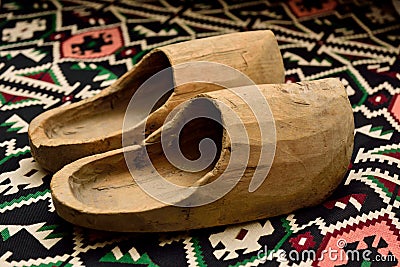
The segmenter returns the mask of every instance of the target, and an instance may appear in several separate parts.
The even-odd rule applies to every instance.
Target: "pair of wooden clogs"
[[[82,226],[101,230],[147,232],[174,231],[230,224],[285,214],[301,208],[319,204],[336,189],[345,174],[352,153],[354,124],[352,110],[343,85],[334,78],[284,85],[284,67],[276,40],[272,32],[267,30],[229,34],[174,44],[155,49],[143,58],[135,67],[97,95],[79,102],[44,112],[31,122],[29,132],[32,155],[41,166],[54,174],[51,183],[52,196],[57,213],[67,221]],[[131,100],[144,82],[160,71],[189,62],[212,62],[228,66],[247,76],[256,84],[257,90],[250,91],[248,84],[233,81],[228,74],[224,78],[236,88],[232,89],[209,83],[177,83],[182,80],[182,74],[175,70],[158,86],[149,86],[144,98],[153,96],[160,86],[174,88],[157,101],[150,111],[133,107],[127,112]],[[205,139],[214,141],[216,155],[207,167],[194,171],[172,164],[164,151],[163,143],[177,144],[184,156],[192,161],[200,157],[199,146]],[[138,133],[145,137],[122,148],[124,115],[127,120],[131,115],[143,128]],[[159,182],[162,176],[168,185],[179,189],[164,194]],[[190,121],[184,119],[196,113],[213,114],[216,118],[201,116]],[[262,179],[252,186],[256,172],[264,173]],[[267,144],[269,158],[263,158],[263,146]],[[222,196],[215,197],[226,184],[230,184]],[[270,127],[267,135],[263,134],[262,125]],[[245,161],[237,160],[238,156],[248,156]],[[174,118],[166,124],[165,119],[170,115]],[[213,76],[211,72],[204,71],[203,76]],[[179,111],[169,115],[177,106]],[[169,140],[162,142],[163,135]],[[171,134],[175,129],[179,135]],[[256,106],[249,105],[252,100]]]

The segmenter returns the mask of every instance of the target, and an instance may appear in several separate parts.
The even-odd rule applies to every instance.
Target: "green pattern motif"
[[[145,265],[149,267],[158,267],[158,265],[153,262],[150,258],[147,253],[142,254],[139,259],[135,260],[132,257],[129,253],[124,254],[121,258],[117,259],[116,258],[113,252],[109,252],[99,260],[100,262],[109,263],[123,263],[135,265]]]

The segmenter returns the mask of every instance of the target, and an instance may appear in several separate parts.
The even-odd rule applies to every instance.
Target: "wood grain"
[[[276,39],[272,32],[267,30],[227,34],[169,45],[154,49],[141,60],[136,66],[121,77],[113,84],[95,96],[70,105],[56,108],[43,113],[34,119],[30,124],[28,132],[32,155],[43,168],[53,173],[65,165],[83,157],[116,149],[121,147],[122,123],[126,109],[131,98],[141,84],[154,74],[171,66],[190,61],[209,61],[228,65],[249,76],[256,83],[284,83],[284,67]],[[194,84],[189,84],[175,89],[173,93],[159,103],[155,108],[151,124],[147,125],[146,132],[149,134],[160,127],[165,118],[175,106],[201,92],[220,90],[220,86],[202,86]],[[168,83],[173,84],[179,82],[179,77],[173,77]],[[136,115],[141,116],[149,114],[141,114],[139,110]],[[155,89],[149,88],[149,95]]]
[[[220,102],[229,107],[243,120],[249,138],[250,152],[251,156],[240,181],[233,190],[217,201],[198,207],[184,208],[166,204],[156,200],[141,190],[132,177],[126,165],[122,149],[115,150],[80,159],[66,166],[54,175],[51,184],[52,196],[57,213],[69,222],[85,227],[110,231],[151,232],[176,231],[230,224],[270,217],[289,213],[302,208],[318,205],[336,189],[345,175],[352,154],[354,125],[352,109],[343,86],[338,79],[331,78],[314,81],[288,84],[259,85],[260,90],[268,102],[274,117],[276,129],[276,152],[270,172],[260,187],[252,193],[247,191],[256,167],[264,167],[258,161],[262,141],[257,120],[247,103],[229,90],[223,90],[201,94],[208,102],[207,107],[211,106],[220,111]],[[230,139],[224,129],[207,121],[199,120],[196,126],[192,126],[180,136],[188,147],[197,148],[199,139],[206,137],[213,139],[219,146],[219,157],[209,168],[196,173],[183,171],[171,165],[164,156],[157,140],[160,132],[173,128],[174,124],[166,126],[149,137],[146,149],[153,164],[159,173],[170,182],[184,186],[189,186],[206,184],[216,179],[224,172],[232,153]],[[192,113],[198,107],[194,104],[188,104],[182,112]],[[231,120],[221,111],[221,118],[228,128]],[[189,156],[197,152],[189,150],[185,152]],[[236,170],[232,170],[231,177],[236,178]],[[195,129],[209,129],[200,131]]]

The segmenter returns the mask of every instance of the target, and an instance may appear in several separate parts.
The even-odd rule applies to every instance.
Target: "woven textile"
[[[174,1],[170,0],[141,2],[105,0],[90,1],[78,0],[61,1],[53,0],[2,0],[0,6],[0,267],[13,266],[66,266],[70,267],[91,266],[359,266],[400,266],[400,51],[400,16],[396,11],[395,1],[307,0],[269,1]],[[152,48],[177,42],[232,32],[269,29],[275,32],[284,61],[287,82],[313,80],[328,77],[338,77],[345,86],[354,111],[355,125],[355,143],[352,161],[341,185],[328,200],[319,206],[302,210],[288,215],[226,227],[219,227],[187,232],[162,234],[127,234],[99,232],[74,226],[58,217],[52,204],[49,186],[50,178],[31,158],[27,134],[29,122],[37,115],[52,108],[81,100],[94,95],[112,83],[141,59]]]

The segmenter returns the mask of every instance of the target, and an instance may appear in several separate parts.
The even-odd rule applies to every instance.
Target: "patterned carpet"
[[[62,1],[52,0],[2,0],[0,13],[0,266],[38,266],[42,267],[63,266],[300,266],[400,266],[400,38],[400,17],[391,1],[324,0],[252,1],[243,3],[234,0],[208,1],[176,1],[168,0],[136,2],[132,1],[102,0],[93,1],[77,0]],[[287,82],[318,79],[326,77],[339,77],[345,86],[354,111],[355,123],[355,145],[351,166],[338,190],[322,205],[279,217],[226,227],[220,227],[181,233],[157,234],[132,234],[106,233],[84,229],[68,224],[56,215],[50,195],[49,184],[51,177],[41,170],[31,157],[27,135],[28,124],[36,116],[46,110],[90,97],[112,83],[135,64],[152,48],[176,42],[231,32],[270,28],[275,33],[283,56]]]

